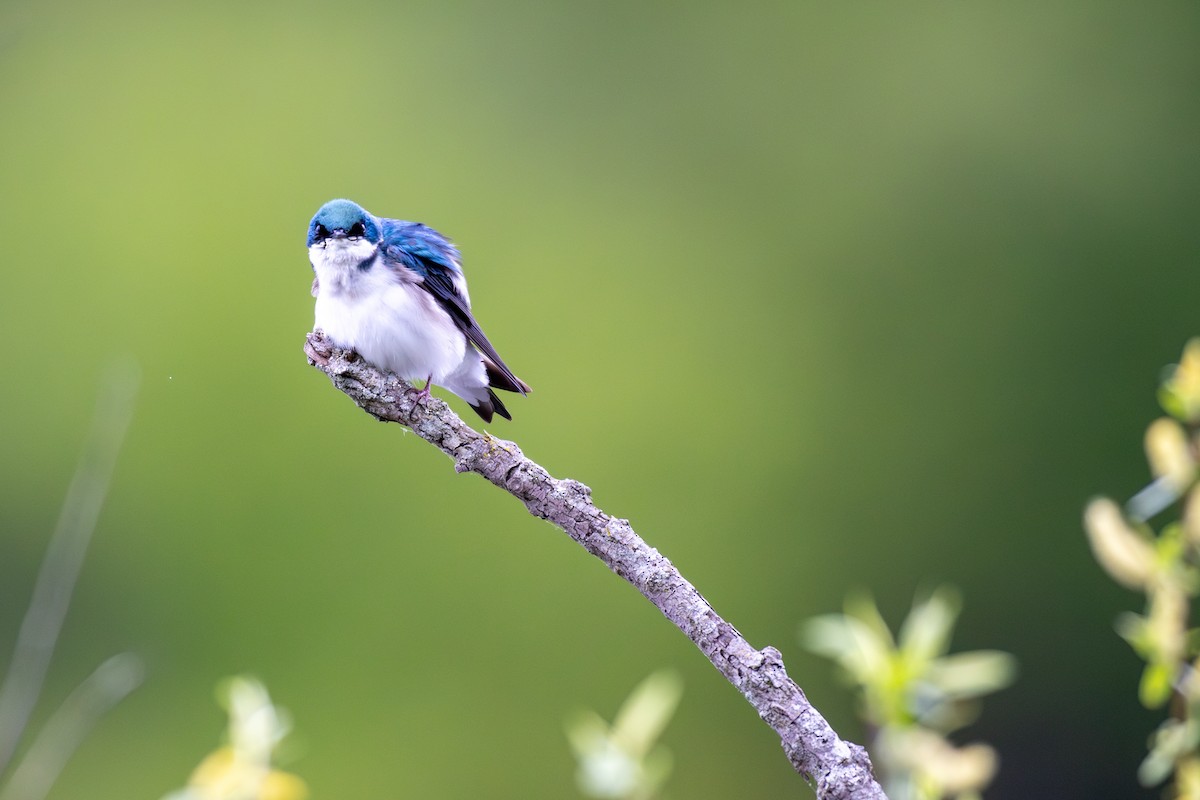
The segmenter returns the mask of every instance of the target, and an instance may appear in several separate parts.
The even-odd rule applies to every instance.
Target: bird
[[[425,380],[419,399],[427,399],[433,385],[441,386],[466,401],[485,422],[491,422],[494,414],[513,419],[494,389],[527,395],[532,389],[508,368],[474,317],[459,252],[449,238],[421,223],[375,216],[350,199],[334,199],[321,206],[309,223],[307,237],[308,256],[315,275],[311,290],[315,300],[315,327],[322,330],[336,345],[356,351],[364,360],[405,380]]]

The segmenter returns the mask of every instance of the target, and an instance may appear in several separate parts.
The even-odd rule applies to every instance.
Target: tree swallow
[[[467,401],[484,422],[491,422],[494,413],[511,420],[511,415],[492,389],[528,394],[531,389],[506,366],[473,316],[458,249],[440,233],[420,223],[376,217],[352,201],[338,198],[323,205],[309,223],[307,238],[309,256],[314,272],[315,322],[337,345],[357,351],[365,360],[408,381],[425,380],[424,396],[435,383]]]

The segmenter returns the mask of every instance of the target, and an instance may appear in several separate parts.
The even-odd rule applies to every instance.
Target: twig
[[[62,705],[41,729],[14,770],[11,779],[0,793],[0,800],[43,800],[71,757],[103,715],[109,711],[142,683],[144,668],[141,660],[130,652],[111,657],[104,662],[69,695]]]
[[[130,362],[116,364],[109,371],[103,393],[98,402],[89,439],[69,488],[58,522],[39,571],[31,601],[19,631],[12,659],[0,690],[0,775],[9,766],[40,692],[90,540],[104,502],[119,450],[130,421],[139,378],[137,364]]]
[[[417,391],[409,384],[364,362],[353,352],[336,348],[322,332],[309,333],[304,347],[310,363],[321,370],[362,409],[379,420],[400,423],[453,458],[456,472],[475,472],[523,502],[531,514],[555,524],[645,596],[695,644],[780,736],[784,750],[795,769],[812,784],[820,800],[887,799],[873,776],[869,758],[864,748],[842,740],[786,673],[779,651],[772,647],[755,650],[732,625],[721,618],[669,560],[647,544],[632,530],[628,520],[611,517],[593,505],[588,487],[574,480],[553,478],[544,468],[524,456],[516,444],[472,430],[438,398],[417,399]]]

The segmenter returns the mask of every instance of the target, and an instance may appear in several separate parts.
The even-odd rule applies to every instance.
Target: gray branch
[[[841,739],[787,673],[778,650],[769,646],[757,651],[734,627],[721,618],[669,560],[647,544],[634,532],[628,521],[607,515],[592,503],[588,487],[574,480],[553,478],[544,468],[524,456],[516,444],[471,429],[438,398],[419,399],[413,386],[364,362],[354,352],[336,348],[322,332],[308,334],[305,349],[310,363],[321,370],[361,408],[378,420],[400,423],[453,458],[456,472],[475,472],[523,502],[531,514],[555,524],[645,596],[698,647],[724,677],[737,688],[780,737],[784,751],[795,769],[812,785],[821,800],[887,799],[874,777],[866,749]]]

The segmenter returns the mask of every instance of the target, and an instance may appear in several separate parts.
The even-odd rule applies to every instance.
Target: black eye
[[[329,237],[329,232],[324,226],[319,224],[316,228],[314,235],[314,241],[323,241]]]
[[[351,237],[361,237],[365,235],[365,228],[363,222],[356,222],[349,228],[348,235]]]

